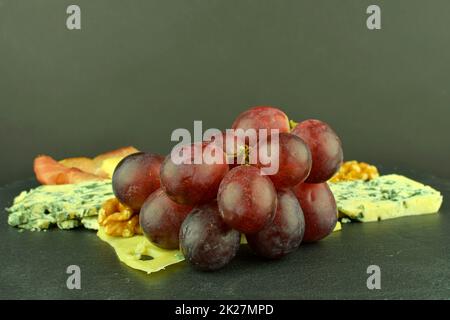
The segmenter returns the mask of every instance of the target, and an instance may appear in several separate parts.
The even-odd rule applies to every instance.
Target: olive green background
[[[343,139],[345,159],[357,159],[392,168],[406,168],[450,178],[450,129],[448,123],[450,112],[450,1],[366,1],[354,0],[350,1],[180,0],[175,1],[63,0],[0,0],[0,100],[1,184],[31,176],[33,156],[43,153],[59,158],[83,155],[89,156],[124,145],[134,145],[140,149],[166,154],[171,148],[170,134],[176,127],[192,128],[193,120],[203,120],[205,127],[228,128],[237,114],[252,105],[265,104],[281,106],[293,120],[318,118],[330,123]],[[366,27],[366,9],[369,4],[379,4],[382,9],[382,31],[369,31]],[[66,30],[66,7],[72,3],[80,5],[82,12],[82,30]]]

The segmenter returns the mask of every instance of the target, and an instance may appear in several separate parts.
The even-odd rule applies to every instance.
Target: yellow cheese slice
[[[338,220],[336,224],[336,225],[333,231],[333,232],[340,231],[342,228],[341,224]]]
[[[137,235],[127,238],[109,236],[104,231],[102,227],[100,227],[97,233],[98,237],[112,246],[121,262],[134,269],[140,270],[148,273],[148,274],[159,271],[170,265],[183,261],[184,257],[179,250],[165,250],[156,246],[146,239],[145,236]],[[149,258],[144,260],[143,258]]]
[[[116,157],[112,158],[109,158],[104,160],[101,165],[101,170],[106,173],[109,178],[112,178],[114,171],[118,164],[123,158],[124,157]]]

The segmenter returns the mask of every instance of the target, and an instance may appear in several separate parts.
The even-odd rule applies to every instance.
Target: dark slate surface
[[[0,298],[37,299],[57,298],[62,299],[193,299],[235,298],[316,299],[408,299],[450,298],[450,212],[448,202],[450,195],[450,181],[431,176],[418,175],[411,173],[414,177],[439,189],[444,195],[444,203],[439,214],[405,218],[375,223],[344,225],[344,230],[333,234],[319,243],[301,246],[299,250],[280,261],[267,262],[254,257],[244,245],[236,259],[226,268],[218,272],[208,273],[194,271],[185,263],[169,267],[165,271],[150,275],[131,269],[120,263],[111,247],[97,238],[94,232],[85,230],[63,231],[53,229],[47,232],[21,232],[7,225],[4,210],[0,222],[0,235],[2,244],[0,248]],[[19,191],[35,185],[32,179],[11,184],[0,189],[0,200],[3,207],[8,205]],[[80,265],[81,271],[81,290],[70,290],[66,288],[66,267],[72,264]],[[381,267],[381,290],[368,290],[366,286],[366,269],[371,263]]]

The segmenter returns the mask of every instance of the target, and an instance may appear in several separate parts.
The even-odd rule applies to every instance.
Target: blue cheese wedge
[[[108,199],[114,197],[112,189],[111,180],[103,181],[85,182],[76,184],[56,185],[44,185],[28,191],[24,191],[15,198],[12,207],[5,209],[9,212],[8,221],[9,225],[34,231],[47,229],[54,225],[61,229],[70,229],[81,226],[91,229],[98,230],[97,216],[102,204]]]
[[[403,176],[394,174],[389,175],[385,175],[369,181],[349,181],[328,183],[335,197],[338,209],[340,213],[354,220],[365,222],[375,221],[396,218],[405,216],[416,215],[429,214],[438,212],[443,200],[443,198],[439,191]]]

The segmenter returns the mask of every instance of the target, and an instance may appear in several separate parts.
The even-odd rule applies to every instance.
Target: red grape
[[[213,202],[199,207],[194,208],[182,224],[180,231],[180,248],[187,261],[197,268],[203,270],[215,270],[221,268],[232,260],[238,250],[240,243],[240,236],[239,232],[228,227],[222,220],[218,211],[217,202]]]
[[[193,205],[207,203],[216,197],[220,182],[225,175],[229,170],[223,150],[211,143],[195,143],[191,145],[183,146],[179,152],[190,152],[190,156],[187,157],[185,162],[178,164],[174,162],[171,155],[168,155],[161,166],[161,184],[163,189],[172,200],[180,204]],[[205,163],[204,161],[198,164],[194,163],[194,156],[195,152],[203,153],[207,147],[215,152],[220,153],[221,163]]]
[[[268,149],[272,156],[272,163],[267,164],[261,164],[261,158],[259,157],[258,162],[259,168],[267,168],[274,165],[273,161],[278,161],[278,171],[274,174],[269,175],[269,177],[272,181],[277,189],[293,186],[304,181],[307,177],[311,169],[311,154],[309,148],[302,139],[295,135],[288,133],[280,133],[278,143],[271,139],[265,143],[263,142],[259,144],[259,149],[262,150]]]
[[[276,191],[270,179],[260,174],[260,170],[254,166],[244,165],[233,168],[224,178],[220,185],[218,193],[218,202],[220,213],[225,222],[231,227],[243,233],[249,234],[257,232],[263,228],[268,222],[272,221],[277,206]]]
[[[262,230],[255,234],[250,235],[246,235],[247,242],[253,251],[260,256],[273,259],[281,257],[295,250],[300,244],[302,240],[305,228],[305,222],[302,210],[296,197],[291,190],[286,189],[278,192],[277,197],[278,201],[277,210],[273,222],[266,225]]]
[[[282,111],[274,107],[268,106],[257,106],[249,109],[240,114],[234,122],[232,126],[233,129],[243,129],[244,131],[249,129],[253,129],[257,130],[262,129],[267,129],[267,137],[271,135],[270,129],[278,129],[280,133],[285,132],[289,132],[290,129],[289,120],[286,114]],[[253,145],[251,142],[249,145]],[[257,133],[259,137],[259,133],[257,132]]]
[[[309,147],[312,155],[312,168],[310,173],[305,182],[310,183],[319,183],[324,182],[331,178],[337,171],[341,165],[343,160],[343,152],[340,139],[329,125],[321,121],[309,119],[298,124],[291,132],[303,139]]]
[[[112,180],[113,192],[120,202],[130,207],[135,211],[139,211],[146,198],[153,192],[160,187],[160,167],[164,157],[154,154],[139,152],[130,155],[121,160],[115,169]]]
[[[320,240],[329,235],[333,230],[337,222],[337,209],[334,197],[327,183],[313,184],[302,183],[294,187],[293,190],[299,202],[304,214],[305,222],[305,233],[303,239],[304,242],[312,242]]]
[[[179,231],[182,223],[193,207],[178,204],[170,199],[164,192],[162,189],[158,189],[150,195],[144,203],[140,211],[139,222],[145,236],[157,246],[166,249],[179,249]]]

